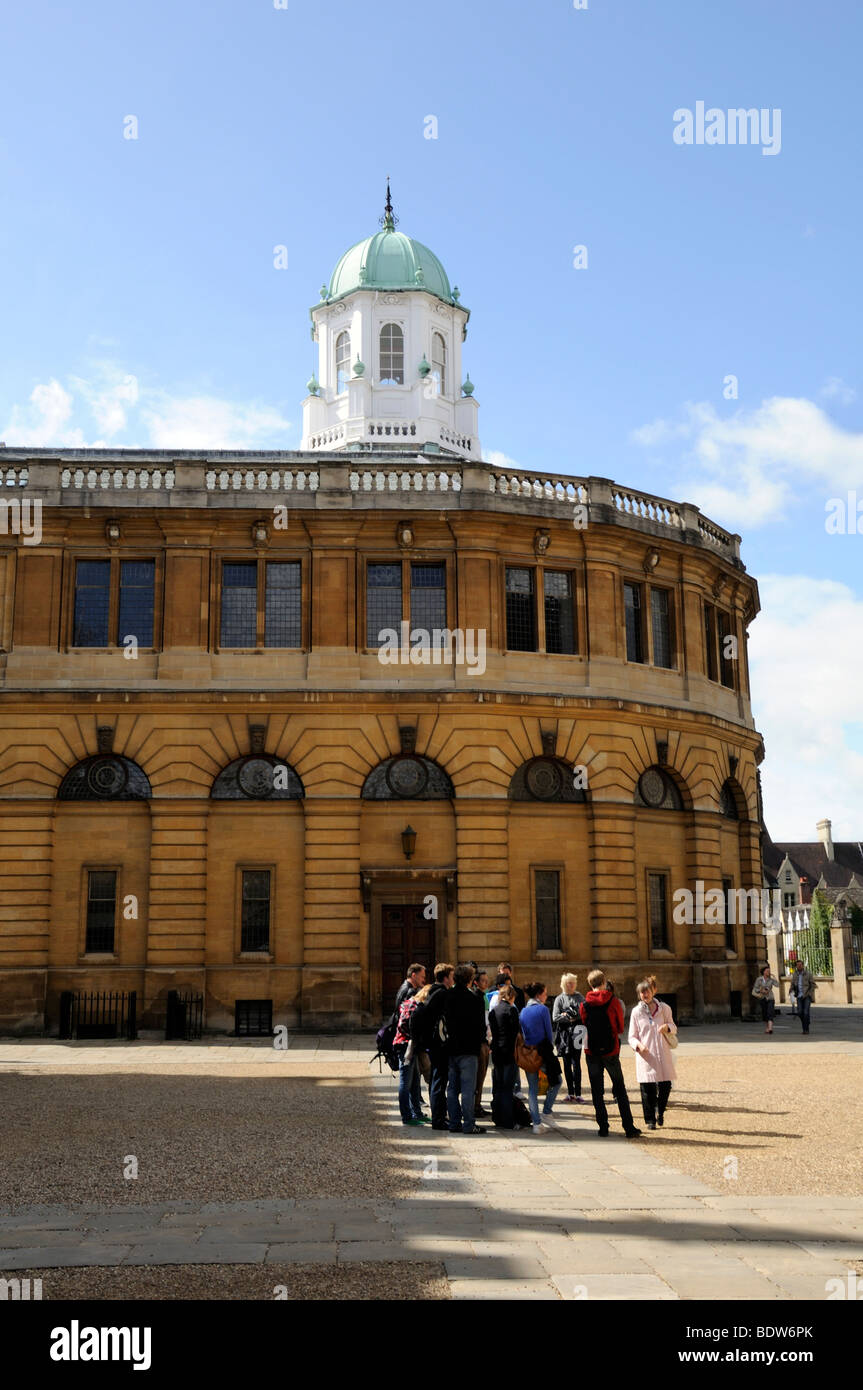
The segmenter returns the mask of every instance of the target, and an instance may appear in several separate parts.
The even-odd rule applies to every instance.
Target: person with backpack
[[[406,977],[399,988],[396,996],[395,1007],[397,1014],[405,999],[416,994],[424,985],[426,980],[426,973],[424,965],[413,963],[408,966]]]
[[[486,1031],[484,999],[470,989],[474,976],[473,968],[466,964],[456,967],[454,974],[454,986],[445,999],[443,1007],[443,1016],[446,1029],[446,1046],[448,1057],[448,1081],[447,1096],[448,1128],[451,1133],[484,1134],[485,1130],[475,1125],[475,1096],[478,1059]]]
[[[511,1129],[515,1128],[514,1107],[514,1085],[517,1069],[515,1053],[516,1041],[520,1032],[518,1012],[514,1005],[515,993],[512,985],[505,981],[499,986],[495,1004],[488,1014],[491,1036],[492,1088],[492,1120],[497,1127]]]
[[[620,1063],[620,1036],[624,1028],[624,1011],[621,1002],[606,986],[606,977],[603,971],[596,969],[588,974],[589,991],[579,1009],[581,1021],[587,1029],[585,1053],[599,1135],[605,1138],[609,1133],[609,1118],[604,1098],[605,1072],[609,1075],[626,1137],[639,1138],[642,1132],[635,1127]]]
[[[411,1033],[411,1018],[417,1007],[416,996],[410,993],[400,1005],[397,1027],[393,1042],[393,1048],[399,1062],[399,1080],[398,1099],[402,1123],[414,1126],[428,1123],[422,1112],[420,1076]]]
[[[446,1030],[443,1013],[448,990],[452,988],[455,968],[451,963],[437,963],[434,968],[434,981],[424,1003],[418,1005],[411,1029],[414,1047],[428,1054],[430,1065],[430,1081],[429,1086],[432,1129],[447,1130],[446,1088],[448,1073],[448,1058],[446,1046]]]
[[[512,964],[505,962],[499,964],[498,969],[498,975],[504,975],[512,986],[515,992],[515,1005],[520,1015],[526,1004],[526,998],[525,991],[515,983],[512,973]]]

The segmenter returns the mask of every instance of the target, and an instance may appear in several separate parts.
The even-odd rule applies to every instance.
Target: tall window
[[[373,563],[367,566],[366,618],[367,624],[366,644],[368,648],[378,648],[382,641],[381,633],[386,629],[394,629],[398,632],[402,617],[402,563],[390,564]]]
[[[704,608],[706,667],[708,678],[713,681],[719,681],[728,688],[735,689],[735,643],[726,640],[735,636],[732,618],[728,612],[717,608],[711,604],[705,603]]]
[[[651,623],[654,665],[667,668],[673,667],[671,622],[670,609],[670,596],[667,590],[651,587],[650,593],[651,605]]]
[[[667,881],[667,875],[663,873],[648,873],[648,893],[649,921],[651,941],[651,950],[668,949]]]
[[[302,567],[299,561],[252,561],[248,562],[224,562],[222,569],[220,643],[221,648],[255,648],[259,647],[298,648],[302,647]]]
[[[536,869],[534,873],[535,909],[538,950],[561,950],[560,919],[560,871],[542,870]]]
[[[85,953],[114,953],[117,873],[109,870],[94,870],[88,872],[86,932]]]
[[[506,604],[507,648],[514,651],[537,651],[536,609],[533,570],[525,568],[506,568]]]
[[[715,609],[712,605],[705,603],[704,608],[704,620],[707,676],[711,681],[716,681],[718,677],[718,672],[716,636]]]
[[[404,384],[404,335],[400,325],[388,323],[382,326],[379,339],[380,385]]]
[[[440,631],[446,628],[446,578],[444,563],[428,564],[415,564],[411,563],[411,599],[410,620],[412,628],[421,628],[431,633],[436,629]]]
[[[446,345],[444,337],[436,331],[432,336],[432,375],[436,382],[438,391],[441,395],[446,393]]]
[[[570,573],[564,572],[545,571],[543,580],[545,615],[545,649],[548,654],[574,654],[575,648],[574,615],[572,591],[572,577]]]
[[[242,901],[241,952],[269,952],[270,932],[270,870],[243,870],[242,875]]]
[[[735,679],[734,675],[735,665],[733,653],[735,645],[731,618],[729,614],[722,610],[717,610],[718,626],[720,677],[721,683],[729,689],[735,689]]]
[[[350,334],[346,331],[340,333],[336,340],[335,352],[336,356],[336,388],[338,393],[345,392],[351,373],[351,365],[350,361],[351,351]]]
[[[155,561],[151,559],[135,560],[106,559],[102,560],[77,560],[75,568],[75,594],[72,645],[82,647],[105,647],[122,644],[134,636],[139,647],[152,647],[154,628]]]
[[[642,585],[625,582],[624,589],[626,647],[627,661],[641,663],[645,662],[644,638],[642,608]]]
[[[412,630],[422,629],[430,634],[447,629],[446,566],[444,562],[400,562],[393,563],[369,563],[366,570],[366,644],[369,649],[380,647],[382,641],[381,634],[385,629],[395,630],[401,638],[400,622],[408,621]]]

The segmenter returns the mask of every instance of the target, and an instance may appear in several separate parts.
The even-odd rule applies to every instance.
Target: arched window
[[[367,800],[438,800],[451,799],[455,796],[452,783],[446,771],[429,758],[414,754],[403,753],[386,759],[375,767],[368,775],[362,788],[361,797]]]
[[[339,394],[347,390],[347,386],[351,373],[350,357],[351,353],[350,334],[346,331],[339,334],[336,340],[335,353],[336,377],[336,389]]]
[[[381,329],[379,343],[379,376],[381,385],[404,384],[404,335],[400,325],[393,323],[386,323]]]
[[[432,375],[437,385],[438,394],[446,394],[446,345],[444,337],[436,331],[432,337]]]
[[[217,775],[212,785],[211,794],[212,799],[251,800],[279,800],[284,799],[299,800],[305,795],[301,779],[291,766],[273,755],[257,753],[234,760]]]
[[[512,778],[508,794],[510,799],[516,801],[554,803],[586,803],[586,793],[571,767],[559,758],[543,755],[531,759],[518,768]]]
[[[645,770],[638,779],[634,798],[635,804],[657,810],[683,810],[684,806],[680,791],[669,774],[659,767],[653,766]]]
[[[151,787],[146,775],[137,763],[123,756],[112,754],[97,754],[81,761],[64,776],[57,793],[57,799],[64,801],[109,801],[148,800],[151,796]]]

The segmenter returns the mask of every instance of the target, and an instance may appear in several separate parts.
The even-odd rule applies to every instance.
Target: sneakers
[[[403,1120],[402,1123],[409,1126],[420,1126],[423,1124],[423,1120],[412,1118],[407,1120]]]
[[[542,1118],[541,1123],[547,1127],[558,1128],[559,1126],[558,1122],[554,1116],[550,1113],[542,1112]]]
[[[638,1138],[642,1136],[642,1131],[636,1128],[634,1128],[625,1132],[625,1137],[628,1139],[634,1139]]]
[[[486,1129],[484,1128],[476,1126],[472,1129],[462,1131],[466,1135],[486,1135]]]
[[[565,1102],[572,1103],[576,1103],[578,1098],[571,1094],[565,1097]]]
[[[575,1102],[578,1104],[588,1104],[585,1098],[579,1095],[575,1097]]]

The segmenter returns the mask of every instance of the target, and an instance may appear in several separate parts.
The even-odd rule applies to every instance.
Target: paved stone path
[[[284,1263],[331,1264],[355,1261],[440,1261],[445,1269],[454,1298],[519,1299],[824,1299],[826,1279],[845,1276],[852,1263],[863,1258],[863,1198],[810,1199],[734,1197],[685,1176],[650,1153],[647,1143],[627,1142],[619,1132],[599,1140],[588,1107],[564,1107],[559,1130],[539,1136],[490,1130],[484,1137],[453,1136],[400,1126],[393,1082],[385,1076],[372,1080],[383,1123],[392,1125],[404,1179],[416,1188],[409,1198],[384,1202],[326,1199],[197,1204],[173,1202],[115,1211],[37,1207],[0,1219],[0,1272],[73,1266]],[[798,1208],[805,1211],[805,1228],[789,1238]]]

